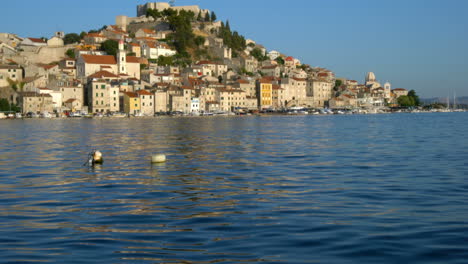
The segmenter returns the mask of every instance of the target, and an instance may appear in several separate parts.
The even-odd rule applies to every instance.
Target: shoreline
[[[416,110],[412,111],[401,111],[379,112],[380,111],[372,112],[364,112],[354,113],[350,112],[332,113],[296,113],[274,112],[264,113],[242,114],[229,113],[221,114],[199,115],[179,115],[181,114],[173,115],[168,114],[164,115],[144,116],[92,116],[70,117],[66,116],[58,117],[23,117],[19,118],[13,117],[0,118],[0,120],[24,120],[49,119],[54,120],[61,119],[59,120],[67,119],[71,120],[90,119],[114,119],[118,120],[123,119],[148,119],[165,118],[163,117],[172,118],[201,118],[224,117],[237,117],[260,116],[287,116],[291,117],[302,116],[338,116],[361,115],[371,115],[394,114],[409,114],[428,113],[426,114],[435,113],[455,113],[468,112],[464,109],[448,110],[443,109],[445,110],[433,111]]]

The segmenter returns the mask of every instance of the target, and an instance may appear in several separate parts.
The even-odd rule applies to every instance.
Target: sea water
[[[403,114],[316,116],[268,116],[124,119],[0,120],[0,263],[329,263],[468,263],[468,113],[436,113],[431,114]],[[104,154],[104,164],[93,167],[84,166],[88,153],[96,148]],[[151,164],[153,154],[166,154],[167,163]]]

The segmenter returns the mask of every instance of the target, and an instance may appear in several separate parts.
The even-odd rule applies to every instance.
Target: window
[[[101,85],[101,89],[105,89],[107,87],[105,85]]]
[[[135,104],[135,108],[136,107],[139,105]]]
[[[105,94],[101,93],[101,97],[104,97],[104,95]]]
[[[100,96],[98,95],[100,94],[96,93],[96,97]]]
[[[96,105],[100,104],[98,103],[100,102],[96,101]]]

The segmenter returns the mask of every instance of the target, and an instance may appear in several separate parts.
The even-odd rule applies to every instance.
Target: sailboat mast
[[[456,93],[454,90],[454,96],[453,100],[454,98],[453,103],[453,108],[455,111],[456,107]]]

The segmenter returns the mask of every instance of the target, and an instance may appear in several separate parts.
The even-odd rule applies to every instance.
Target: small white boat
[[[48,112],[44,112],[40,114],[40,118],[52,118],[52,115]]]

